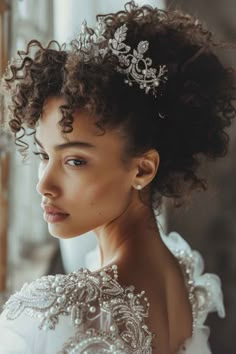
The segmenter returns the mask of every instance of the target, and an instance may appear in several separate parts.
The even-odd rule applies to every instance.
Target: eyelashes
[[[65,162],[70,166],[75,167],[80,167],[81,165],[85,165],[88,163],[85,160],[81,159],[69,159]],[[49,158],[47,154],[40,152],[33,152],[33,154],[40,157],[40,160],[44,161],[45,160],[49,160]],[[67,163],[72,161],[74,163],[75,161],[75,164],[73,164]]]
[[[73,167],[79,167],[83,165],[86,165],[86,161],[79,159],[69,159],[66,161],[68,165],[69,165]],[[75,162],[74,166],[72,163],[72,165],[67,162],[74,162],[73,163]]]

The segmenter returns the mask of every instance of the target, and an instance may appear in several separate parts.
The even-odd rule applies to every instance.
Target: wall
[[[216,273],[221,277],[223,284],[224,299],[226,310],[226,317],[224,320],[220,319],[215,315],[210,316],[209,321],[212,333],[210,339],[214,354],[236,354],[235,338],[236,318],[236,302],[234,298],[236,291],[236,208],[236,165],[235,161],[236,147],[236,121],[228,132],[229,132],[231,139],[230,151],[227,157],[213,163],[208,162],[204,163],[200,171],[200,175],[207,177],[209,182],[210,187],[208,191],[194,196],[192,202],[187,208],[183,208],[176,210],[170,207],[167,216],[167,223],[169,231],[175,230],[181,233],[192,246],[197,249],[203,254],[205,261],[206,271]],[[167,6],[172,9],[179,8],[194,15],[204,22],[214,33],[217,38],[236,43],[236,2],[229,0],[224,1],[216,0],[202,0],[198,1],[190,0],[168,1]],[[221,60],[228,66],[232,65],[236,66],[236,50],[227,50],[220,51]]]

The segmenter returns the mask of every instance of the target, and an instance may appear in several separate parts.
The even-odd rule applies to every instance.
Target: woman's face
[[[131,201],[133,179],[136,172],[135,168],[126,169],[122,163],[121,158],[124,147],[124,142],[116,130],[111,131],[99,136],[100,131],[94,124],[94,118],[83,112],[78,112],[74,114],[73,132],[65,134],[66,139],[62,136],[61,127],[57,124],[61,117],[59,106],[64,103],[63,98],[51,97],[46,102],[43,113],[36,131],[35,138],[38,152],[40,152],[39,179],[37,190],[42,196],[42,203],[60,209],[69,216],[58,220],[48,219],[45,212],[44,217],[48,224],[50,234],[56,237],[65,238],[71,238],[95,229],[105,226],[120,216],[129,205]],[[70,142],[84,142],[93,146],[89,147],[81,144],[65,146]]]

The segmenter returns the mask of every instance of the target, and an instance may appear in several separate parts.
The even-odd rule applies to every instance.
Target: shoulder
[[[21,289],[10,297],[3,307],[5,311],[6,315],[9,320],[14,320],[24,313],[31,317],[37,317],[40,323],[40,329],[54,329],[61,315],[69,315],[81,303],[85,303],[88,305],[93,301],[98,300],[101,296],[102,291],[109,295],[109,289],[114,296],[122,293],[122,289],[116,281],[108,274],[90,272],[87,268],[82,268],[75,272],[64,275],[60,274],[53,276],[44,276],[30,283],[26,283]],[[75,325],[76,323],[76,316],[74,316]]]
[[[55,302],[58,298],[58,304],[60,307],[60,303],[63,298],[62,296],[62,292],[58,284],[64,281],[64,277],[60,275],[57,276],[44,276],[30,283],[25,283],[21,289],[12,295],[10,297],[3,307],[5,315],[8,320],[15,320],[24,314],[29,316],[36,317],[42,322],[40,327],[42,328],[43,324],[45,324],[45,318],[46,310],[51,310]]]
[[[46,277],[42,277],[30,283],[25,283],[21,289],[12,295],[10,297],[3,307],[3,310],[0,316],[0,331],[1,335],[0,352],[5,354],[24,354],[29,354],[40,353],[40,348],[44,348],[41,352],[48,354],[54,352],[57,347],[56,343],[51,346],[51,344],[46,344],[48,340],[48,333],[42,329],[50,328],[53,329],[58,319],[48,316],[52,308],[53,301],[53,291],[51,291],[56,278],[53,276],[48,276]],[[53,333],[51,337],[54,338],[55,334]]]
[[[114,349],[124,348],[127,352],[131,352],[133,345],[137,345],[137,349],[142,350],[149,348],[153,335],[148,329],[144,322],[144,318],[148,316],[148,303],[143,297],[143,293],[136,293],[133,286],[122,287],[117,280],[117,266],[113,265],[105,269],[92,272],[86,268],[82,268],[78,271],[67,275],[61,275],[42,277],[29,284],[25,284],[20,291],[11,296],[4,307],[5,318],[9,321],[14,322],[26,316],[30,317],[37,321],[38,329],[46,333],[52,339],[53,335],[52,332],[60,333],[61,349],[66,350],[74,346],[80,346],[84,348],[89,345],[94,341],[94,345],[99,342],[104,343],[107,347],[108,353],[112,353]],[[129,324],[128,337],[125,327]],[[75,335],[80,332],[80,336]]]

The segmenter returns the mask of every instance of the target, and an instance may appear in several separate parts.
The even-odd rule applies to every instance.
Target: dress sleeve
[[[32,354],[30,347],[30,343],[32,343],[33,338],[32,331],[29,331],[30,324],[27,318],[23,316],[19,319],[15,321],[11,321],[7,320],[5,312],[0,315],[0,354]],[[27,336],[27,332],[32,334],[29,336]]]
[[[192,337],[185,341],[185,342],[181,347],[177,354],[212,354],[209,344],[208,340],[210,332],[210,331],[209,327],[205,326],[201,326],[203,327],[196,328],[194,333]]]
[[[0,316],[0,354],[54,354],[59,353],[63,345],[70,336],[74,334],[74,328],[69,317],[65,316],[61,316],[56,328],[56,330],[43,330],[39,328],[39,319],[35,316],[22,312],[13,320],[9,319],[7,315],[8,313],[5,309]]]

